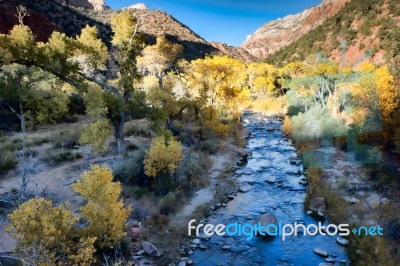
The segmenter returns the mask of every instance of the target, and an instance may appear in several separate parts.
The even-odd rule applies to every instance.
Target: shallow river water
[[[254,218],[265,212],[274,214],[280,223],[291,223],[318,224],[317,220],[306,213],[303,204],[306,194],[307,187],[299,183],[304,176],[302,164],[290,164],[290,158],[297,157],[296,150],[289,139],[284,136],[281,131],[282,121],[277,117],[264,115],[257,113],[246,112],[243,116],[244,125],[252,134],[247,143],[247,150],[251,152],[247,164],[237,169],[236,174],[240,183],[250,183],[253,189],[246,193],[238,192],[234,199],[228,202],[226,208],[220,208],[216,211],[215,218],[209,218],[208,223],[214,224],[251,223]],[[250,240],[246,240],[246,236],[238,236],[234,237],[213,235],[209,240],[201,240],[200,244],[208,248],[204,250],[197,249],[190,257],[197,265],[305,265],[318,265],[325,262],[323,258],[313,252],[314,248],[325,250],[330,254],[329,258],[336,260],[336,265],[340,265],[339,261],[346,258],[346,251],[344,247],[336,243],[336,236],[321,235],[311,236],[288,236],[284,242],[280,236],[267,239],[256,237]],[[223,245],[228,245],[230,250],[222,250]],[[327,224],[328,220],[322,223]]]

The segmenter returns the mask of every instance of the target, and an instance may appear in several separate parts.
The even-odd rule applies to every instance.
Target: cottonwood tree
[[[0,73],[0,108],[12,112],[19,120],[22,134],[27,131],[27,126],[33,127],[38,124],[48,123],[52,123],[62,118],[68,112],[68,96],[58,88],[58,84],[54,77],[48,73],[34,67],[28,67],[16,64],[8,65],[2,67],[2,73]]]
[[[85,235],[95,237],[100,247],[113,247],[125,234],[124,229],[126,225],[126,221],[130,213],[130,209],[124,207],[124,203],[121,197],[122,188],[120,182],[113,182],[112,170],[106,166],[92,165],[90,171],[87,171],[82,174],[82,180],[74,184],[73,187],[74,191],[78,193],[86,200],[86,204],[80,209],[84,217],[88,220],[88,225],[83,228]]]
[[[168,116],[165,127],[168,129],[171,128],[171,116],[167,109],[168,101],[170,101],[171,95],[170,87],[166,87],[164,83],[165,78],[169,72],[173,72],[176,68],[178,61],[179,56],[183,53],[183,48],[180,44],[175,44],[169,41],[163,36],[159,36],[156,40],[156,44],[145,47],[142,52],[142,55],[138,57],[137,61],[140,72],[144,75],[149,75],[153,76],[157,79],[158,83],[158,88],[160,92],[161,102],[163,112]]]
[[[178,167],[183,157],[182,148],[181,143],[170,136],[165,136],[163,135],[156,138],[152,141],[151,146],[147,153],[145,157],[144,164],[145,174],[150,177],[157,178],[158,182],[158,189],[162,191],[160,176],[163,175],[167,177],[175,173],[175,171]]]
[[[264,63],[250,63],[247,67],[248,79],[248,83],[250,88],[252,92],[259,94],[263,96],[272,94],[277,86],[278,73],[278,69],[271,65]]]
[[[74,215],[68,203],[55,207],[52,202],[43,198],[33,198],[23,203],[9,215],[10,224],[6,230],[17,240],[17,251],[16,256],[5,256],[0,253],[0,257],[19,260],[25,264],[40,265],[92,265],[95,261],[96,248],[111,248],[118,243],[125,234],[125,225],[130,212],[130,208],[125,208],[121,195],[121,184],[113,181],[112,171],[106,166],[93,165],[89,171],[82,173],[82,179],[73,185],[73,189],[85,199],[85,203],[80,209],[83,218],[87,220],[87,223],[78,225],[78,217]]]
[[[55,76],[60,80],[69,84],[76,88],[85,91],[89,83],[93,83],[103,91],[106,102],[107,112],[104,116],[110,121],[116,141],[118,154],[125,151],[124,136],[124,127],[127,114],[133,111],[134,107],[138,107],[138,103],[144,103],[143,94],[136,93],[133,88],[133,82],[138,76],[135,59],[141,47],[140,35],[135,35],[135,21],[130,12],[126,11],[114,15],[112,19],[112,27],[114,34],[112,42],[113,46],[110,52],[97,36],[96,28],[88,26],[82,30],[81,35],[76,38],[69,38],[64,33],[54,32],[46,43],[35,42],[32,31],[27,26],[21,25],[15,26],[9,35],[0,35],[0,50],[5,52],[0,55],[0,64],[6,64],[17,63],[21,65],[36,67]],[[109,63],[108,68],[105,63]]]
[[[41,198],[33,198],[19,206],[13,213],[9,215],[10,223],[7,230],[17,241],[18,257],[10,256],[8,258],[19,260],[25,264],[40,265],[89,265],[96,261],[93,256],[96,250],[93,245],[97,237],[79,237],[74,226],[79,219],[73,215],[69,205],[54,207],[52,202]]]
[[[246,100],[250,94],[246,85],[247,81],[247,77],[245,65],[237,60],[224,56],[222,57],[216,56],[214,57],[208,57],[204,59],[199,59],[192,61],[186,73],[188,81],[189,87],[193,88],[203,100],[205,100],[208,106],[213,110],[218,106],[216,105],[223,106],[228,110],[232,112],[237,111],[238,104]],[[212,110],[209,115],[210,120],[214,115]]]

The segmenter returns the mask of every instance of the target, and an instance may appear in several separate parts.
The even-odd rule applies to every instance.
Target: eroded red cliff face
[[[247,39],[241,46],[254,56],[260,59],[264,58],[268,55],[273,53],[284,47],[289,45],[322,23],[328,18],[336,14],[344,5],[344,4],[351,0],[324,0],[320,5],[307,9],[300,13],[293,15],[289,15],[283,18],[269,22],[260,27],[255,33],[247,37]]]

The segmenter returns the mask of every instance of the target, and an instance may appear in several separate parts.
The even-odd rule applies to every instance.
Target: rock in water
[[[264,213],[256,218],[253,222],[253,225],[256,224],[260,223],[263,226],[267,226],[271,224],[276,225],[274,226],[270,226],[267,230],[263,229],[262,232],[267,234],[270,235],[275,236],[277,232],[276,233],[276,228],[278,228],[278,221],[274,214],[268,213]],[[269,233],[271,234],[268,234]]]
[[[150,256],[156,257],[160,257],[162,255],[161,253],[152,243],[148,242],[143,242],[142,245],[144,252]]]
[[[314,254],[315,253],[320,256],[323,257],[328,257],[328,252],[319,248],[314,248],[313,252],[314,250]]]
[[[341,237],[337,237],[336,239],[337,240],[335,241],[341,245],[346,246],[349,242],[349,241]]]
[[[239,190],[244,193],[249,192],[251,189],[252,191],[252,187],[251,185],[247,183],[243,183],[240,187]]]
[[[359,202],[359,200],[358,199],[353,197],[353,198],[350,199],[350,203],[353,204],[355,204]]]

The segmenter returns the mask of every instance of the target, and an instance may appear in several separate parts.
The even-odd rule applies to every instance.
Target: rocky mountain
[[[249,53],[258,58],[262,59],[271,54],[291,44],[307,33],[321,24],[328,18],[329,18],[336,14],[349,0],[324,0],[321,4],[311,8],[307,9],[300,13],[294,15],[290,15],[267,23],[262,26],[253,34],[247,37],[247,40],[242,44],[242,48],[246,49]]]
[[[103,0],[55,0],[58,2],[62,4],[69,5],[76,7],[80,7],[97,10],[104,10],[108,8]]]
[[[26,18],[26,24],[31,27],[40,40],[44,40],[56,29],[74,37],[80,33],[81,29],[88,24],[97,27],[104,42],[110,45],[111,35],[112,35],[110,25],[111,17],[114,13],[120,11],[107,8],[103,0],[37,0],[33,1],[29,0],[7,0],[6,3],[0,1],[0,33],[7,33],[17,22],[15,15],[17,6],[22,3],[28,8],[31,16]],[[147,36],[150,44],[155,42],[156,37],[161,35],[165,36],[172,41],[181,44],[184,48],[184,57],[189,60],[203,57],[209,55],[227,55],[246,62],[254,59],[247,51],[239,47],[233,47],[225,44],[209,43],[185,25],[166,12],[158,10],[149,10],[142,4],[136,4],[126,8],[140,21],[139,31]]]
[[[330,61],[347,66],[351,66],[356,65],[364,60],[369,60],[377,64],[386,64],[390,66],[393,72],[400,77],[400,4],[398,0],[351,0],[341,8],[339,12],[327,19],[314,29],[310,31],[291,44],[270,55],[266,59],[267,62],[281,65],[293,60],[304,60],[312,54],[318,53],[326,58]]]

